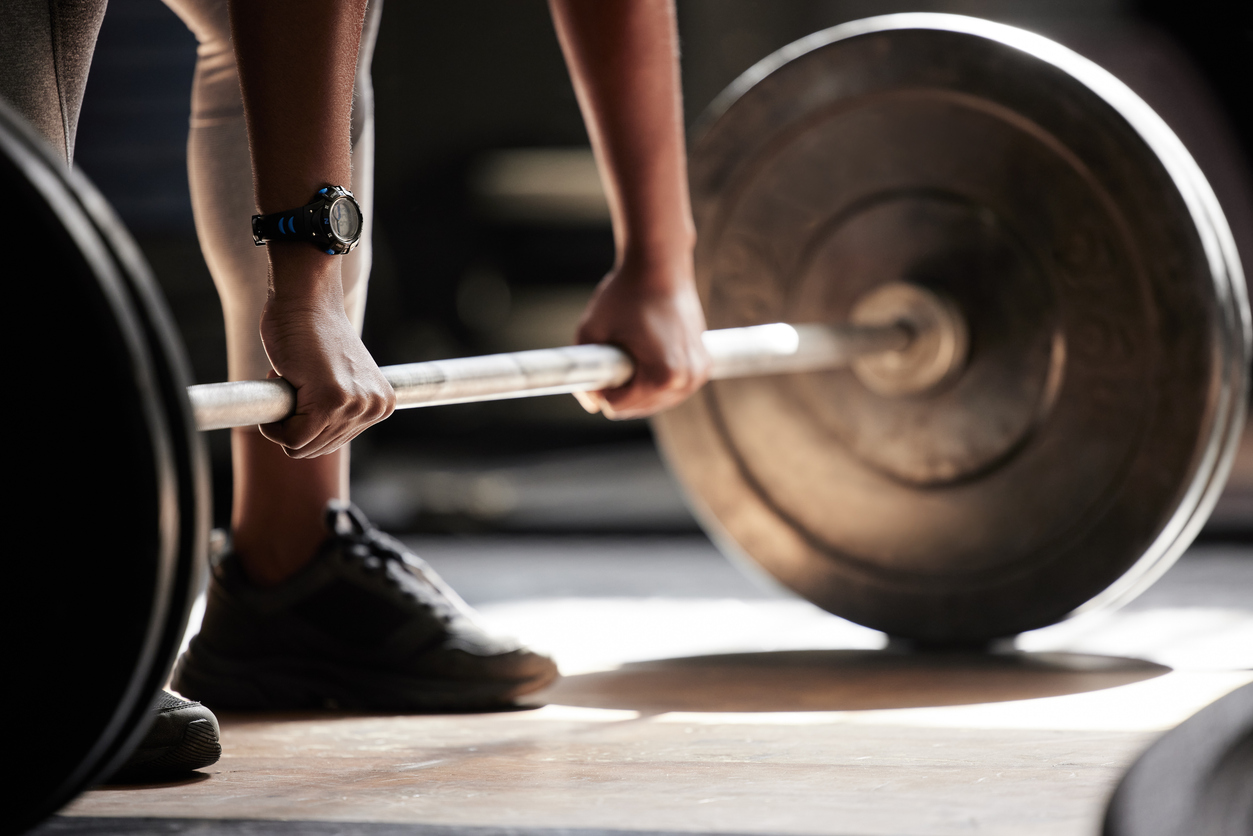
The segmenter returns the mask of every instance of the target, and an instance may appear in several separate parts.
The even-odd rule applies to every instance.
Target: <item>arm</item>
[[[701,342],[705,322],[695,287],[692,259],[695,236],[688,191],[677,53],[677,34],[672,0],[550,0],[550,8],[607,191],[615,235],[616,257],[613,269],[599,284],[578,328],[577,341],[618,344],[636,360],[636,374],[625,386],[597,394],[583,405],[620,418],[640,417],[676,404],[705,382],[710,362]]]
[[[301,0],[230,1],[230,14],[253,163],[254,189],[258,212],[271,213],[304,205],[323,185],[350,185],[350,121],[354,76],[366,0],[308,3]],[[298,459],[332,452],[370,425],[388,416],[394,407],[394,395],[345,314],[339,260],[302,243],[273,242],[267,245],[270,267],[269,297],[260,324],[262,340],[274,370],[297,389],[297,414],[281,423],[263,426],[261,432]]]

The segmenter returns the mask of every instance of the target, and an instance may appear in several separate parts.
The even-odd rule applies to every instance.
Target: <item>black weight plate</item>
[[[113,257],[134,308],[142,324],[170,433],[177,480],[178,530],[177,558],[170,587],[169,610],[155,655],[157,662],[151,668],[147,688],[154,696],[169,678],[199,586],[206,576],[207,552],[212,513],[209,467],[203,435],[196,430],[187,388],[194,380],[184,346],[157,283],[140,249],[106,200],[87,181],[75,177],[75,195]],[[120,765],[147,730],[148,707],[138,707],[129,735],[120,738],[105,774]]]
[[[794,590],[832,612],[899,636],[937,642],[977,642],[1049,624],[1097,601],[1131,594],[1170,565],[1196,534],[1225,478],[1244,413],[1249,313],[1232,239],[1208,185],[1175,136],[1130,90],[1094,64],[1036,35],[967,17],[916,14],[878,17],[817,33],[780,51],[749,71],[715,102],[691,154],[692,192],[698,230],[697,275],[710,327],[844,320],[857,299],[879,284],[906,280],[934,289],[956,302],[970,325],[970,362],[956,381],[920,396],[891,398],[871,393],[848,371],[717,382],[655,423],[665,452],[708,525]]]
[[[19,642],[6,673],[6,716],[24,731],[9,750],[18,771],[3,827],[17,832],[55,810],[109,769],[134,739],[170,661],[170,636],[183,628],[174,580],[192,575],[182,566],[195,552],[181,552],[180,484],[194,478],[183,474],[174,434],[182,431],[167,406],[162,383],[164,359],[153,358],[145,318],[137,308],[130,280],[82,203],[99,199],[81,177],[69,172],[17,116],[0,107],[0,177],[10,218],[20,217],[20,233],[9,243],[28,266],[10,282],[10,315],[26,327],[13,378],[21,418],[15,481],[23,496],[19,535],[10,554],[21,567],[18,582],[3,585],[4,611],[20,623]]]
[[[1115,791],[1108,806],[1103,829],[1104,836],[1247,836],[1253,832],[1253,684],[1245,685],[1218,700],[1161,737],[1133,763]]]

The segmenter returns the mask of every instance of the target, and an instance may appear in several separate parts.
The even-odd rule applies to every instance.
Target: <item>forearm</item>
[[[690,259],[695,237],[688,193],[675,18],[672,0],[549,0],[552,14],[596,156],[600,165],[613,219],[619,264],[634,259],[657,260]],[[690,270],[641,270],[648,281],[672,282],[690,279]]]
[[[265,0],[261,2],[229,1],[232,30],[253,164],[254,192],[258,211],[270,214],[306,204],[318,189],[328,184],[349,185],[351,177],[350,122],[353,84],[366,0]],[[267,246],[276,295],[317,304],[339,284],[338,260],[301,243],[272,243]]]

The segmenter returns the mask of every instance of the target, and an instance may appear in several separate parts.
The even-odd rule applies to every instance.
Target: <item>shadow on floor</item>
[[[1067,653],[904,653],[891,651],[811,650],[702,656],[632,663],[615,670],[567,677],[535,697],[548,703],[658,713],[672,711],[715,712],[782,712],[889,709],[1002,702],[1096,691],[1149,679],[1170,672],[1168,667],[1138,659]]]
[[[201,782],[210,778],[210,774],[198,771],[193,771],[173,779],[158,781],[146,781],[142,779],[121,780],[109,779],[101,782],[98,787],[115,791],[146,790],[155,788],[184,786]]]
[[[521,825],[506,827],[485,827],[413,823],[291,820],[128,818],[55,816],[25,836],[690,836],[690,831],[618,830],[598,828],[552,828]]]

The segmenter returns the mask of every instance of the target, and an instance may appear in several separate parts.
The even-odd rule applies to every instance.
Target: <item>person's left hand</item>
[[[613,420],[645,417],[678,404],[706,382],[711,364],[701,338],[706,325],[692,275],[692,265],[690,252],[668,264],[650,265],[627,259],[600,282],[581,319],[576,337],[578,343],[606,343],[618,346],[632,357],[636,371],[628,383],[614,389],[575,395],[589,412],[601,412]]]

